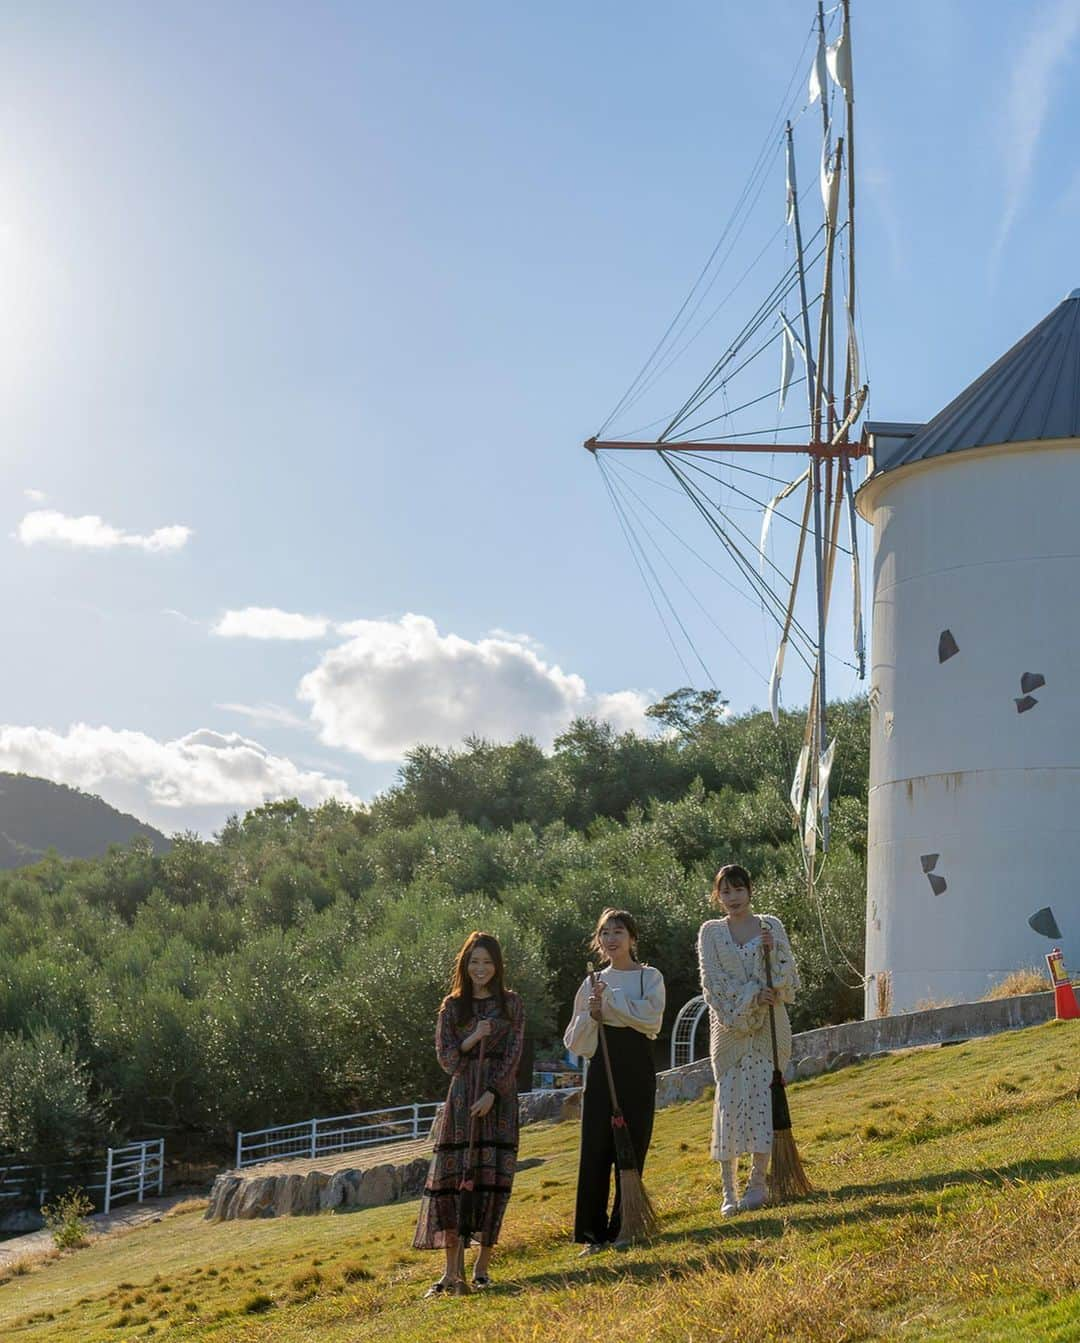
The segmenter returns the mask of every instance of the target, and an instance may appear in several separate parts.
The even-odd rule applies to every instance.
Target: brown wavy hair
[[[504,982],[504,964],[500,944],[492,934],[475,930],[468,935],[457,956],[450,991],[443,1005],[452,1006],[459,1024],[463,1024],[475,1015],[472,982],[468,973],[468,963],[473,950],[478,947],[488,952],[495,966],[495,973],[490,985],[491,994],[497,1001],[500,1015],[506,1016],[506,988]]]
[[[604,909],[599,918],[587,948],[598,956],[601,961],[607,961],[600,939],[601,931],[605,924],[610,921],[621,924],[629,934],[631,939],[631,953],[636,961],[636,946],[638,939],[638,930],[636,921],[631,913],[625,910],[611,907]]]
[[[731,863],[721,866],[717,873],[714,880],[710,897],[710,901],[714,906],[721,907],[720,884],[725,878],[731,886],[745,888],[752,898],[752,884],[750,875],[746,868],[738,864]]]

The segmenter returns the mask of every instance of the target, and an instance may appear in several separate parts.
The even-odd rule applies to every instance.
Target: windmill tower
[[[866,1016],[912,1010],[920,1000],[975,1000],[1013,968],[1040,963],[1046,945],[1026,926],[1030,912],[1051,904],[1066,937],[1067,958],[1076,961],[1080,928],[1080,292],[1079,288],[926,425],[868,422],[863,430],[871,466],[855,502],[874,530]]]

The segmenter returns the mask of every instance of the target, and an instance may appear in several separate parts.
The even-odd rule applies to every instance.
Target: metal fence
[[[136,1142],[124,1147],[106,1149],[103,1167],[101,1157],[47,1164],[26,1163],[17,1157],[0,1158],[0,1213],[22,1209],[36,1209],[75,1188],[81,1189],[106,1213],[119,1201],[133,1197],[141,1203],[147,1195],[163,1193],[164,1165],[164,1139]]]
[[[103,1212],[108,1213],[113,1205],[121,1200],[134,1197],[140,1204],[150,1191],[160,1196],[163,1191],[164,1167],[164,1139],[135,1142],[123,1148],[108,1149],[103,1198]]]
[[[698,1026],[708,1010],[703,996],[699,995],[686,1002],[677,1015],[671,1037],[671,1058],[670,1065],[673,1069],[693,1062],[695,1058],[696,1037]]]
[[[414,1140],[426,1136],[442,1102],[427,1102],[338,1116],[317,1118],[255,1131],[237,1133],[236,1168],[299,1156],[309,1158],[387,1143]]]

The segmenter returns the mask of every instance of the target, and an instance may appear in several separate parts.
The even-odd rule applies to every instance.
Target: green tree
[[[92,1080],[89,1067],[72,1046],[53,1030],[46,1028],[26,1037],[8,1034],[0,1037],[0,1147],[9,1152],[27,1156],[31,1162],[47,1162],[91,1150],[103,1127],[103,1110],[92,1098]]]

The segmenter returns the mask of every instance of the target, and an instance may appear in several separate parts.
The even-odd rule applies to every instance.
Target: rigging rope
[[[769,613],[780,627],[782,621],[781,612],[785,609],[784,604],[715,518],[712,511],[704,505],[712,503],[672,462],[668,453],[661,452],[660,456],[681,485],[699,512],[735,561],[737,566],[760,596],[764,598]],[[796,624],[797,632],[806,642],[808,650],[812,651],[814,644],[800,624]],[[809,670],[812,664],[796,642],[796,652]],[[721,513],[724,520],[745,538],[745,533]]]
[[[763,677],[761,669],[751,662],[738,645],[716,620],[692,589],[652,535],[638,517],[640,528],[651,542],[708,621],[757,677]],[[701,563],[743,600],[751,600],[746,593],[706,560],[703,556],[687,543],[628,483],[621,482],[622,486],[682,545]]]
[[[707,666],[689,636],[643,548],[637,543],[641,553],[641,559],[649,570],[675,621],[679,626],[691,649],[698,660],[710,685],[716,689],[715,682]],[[597,460],[606,487],[618,514],[625,535],[637,562],[637,557],[632,539],[632,531],[626,522],[621,503],[618,498],[601,460],[598,455]],[[669,629],[653,593],[646,579],[640,563],[638,567],[662,624],[688,682],[692,682],[693,678]]]
[[[802,73],[806,52],[814,36],[815,24],[811,23],[781,101],[780,107],[769,126],[753,166],[720,237],[686,296],[654,349],[619,401],[598,430],[597,437],[601,437],[608,426],[626,405],[640,382],[646,377],[669,339],[677,339],[672,334],[712,266],[741,212],[759,177],[764,182],[770,147],[774,145],[778,126],[783,124],[795,102],[791,98],[792,90]],[[748,211],[748,216],[759,196],[761,189],[758,185],[758,191]]]
[[[727,488],[763,509],[768,506],[768,501],[759,500],[727,481]],[[686,465],[720,484],[726,483],[709,472],[697,462],[687,460]],[[777,508],[771,515],[775,518],[779,518],[801,529],[802,524],[784,514]],[[850,551],[841,545],[837,544],[837,548],[846,554],[850,555]],[[777,566],[770,561],[766,560],[778,572]]]

